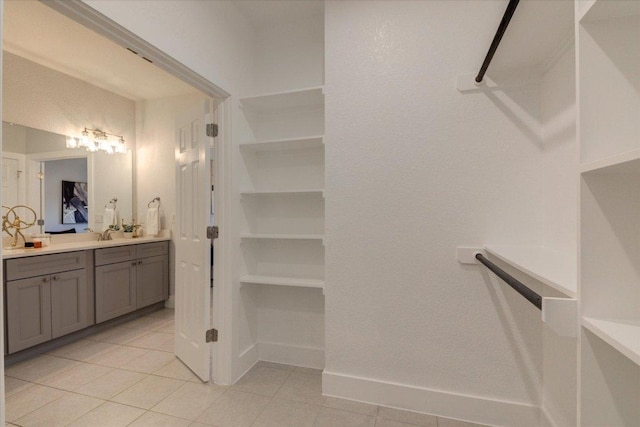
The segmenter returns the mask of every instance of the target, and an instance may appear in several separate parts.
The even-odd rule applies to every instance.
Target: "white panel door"
[[[210,317],[211,297],[210,286],[211,273],[210,266],[210,242],[206,235],[206,230],[210,220],[211,201],[210,178],[210,146],[213,142],[206,135],[206,124],[208,120],[208,102],[204,102],[180,117],[176,124],[176,193],[175,278],[176,302],[175,308],[176,355],[197,375],[204,381],[210,380],[210,366],[211,344],[206,344],[206,332],[210,327],[211,322]]]

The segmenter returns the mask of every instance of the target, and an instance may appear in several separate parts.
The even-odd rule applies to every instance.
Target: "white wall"
[[[573,42],[571,40],[545,73],[542,84],[542,119],[544,143],[543,148],[543,165],[542,182],[545,194],[545,244],[549,247],[575,258],[577,254],[577,208],[579,152],[576,137],[575,54]],[[576,426],[577,402],[577,344],[575,338],[559,337],[545,323],[543,331],[543,370],[542,407],[544,413],[555,426]]]
[[[3,120],[62,135],[78,135],[86,127],[105,129],[109,132],[123,136],[129,148],[135,149],[135,103],[131,100],[9,53],[4,52],[3,69],[4,73],[2,99],[3,107]],[[103,211],[104,205],[113,197],[118,197],[118,211],[128,219],[132,211],[132,155],[130,151],[127,155],[88,154],[90,165],[89,170],[90,194],[90,227],[98,230],[101,226],[99,213]],[[46,146],[34,139],[38,151],[46,151]],[[31,132],[37,138],[38,131]]]
[[[133,101],[82,81],[37,64],[4,51],[4,82],[2,101],[4,109],[2,120],[63,135],[78,135],[86,127],[105,129],[111,133],[123,135],[125,140],[133,146],[135,141],[135,105]]]
[[[493,243],[542,244],[541,131],[536,125],[540,119],[540,87],[536,85],[478,94],[462,94],[455,89],[456,75],[477,72],[495,28],[486,24],[502,14],[504,2],[437,2],[329,2],[325,4],[326,182],[326,364],[323,387],[327,393],[488,423],[522,425],[536,424],[540,396],[541,334],[540,313],[520,299],[502,295],[486,283],[479,268],[462,266],[455,260],[455,246]]]
[[[62,224],[62,202],[61,181],[87,182],[87,161],[84,157],[83,159],[72,159],[54,160],[45,162],[45,190],[44,205],[45,231],[63,231],[71,228],[75,228],[77,232],[82,232],[87,228],[88,224]]]
[[[256,93],[271,93],[324,85],[324,21],[322,16],[313,16],[308,18],[294,21],[273,27],[259,28],[258,32],[254,71],[255,89]]]

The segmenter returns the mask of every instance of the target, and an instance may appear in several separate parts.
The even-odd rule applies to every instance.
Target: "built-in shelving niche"
[[[255,140],[240,144],[239,148],[242,164],[246,172],[240,181],[240,251],[241,255],[240,280],[244,292],[250,292],[255,306],[252,346],[257,346],[257,356],[260,360],[319,368],[324,366],[324,141],[324,97],[321,87],[241,98],[241,106]]]
[[[586,426],[614,425],[637,426],[640,419],[640,277],[640,45],[640,1],[590,1],[578,12],[579,112],[581,157],[580,208],[581,221],[580,256],[581,343],[580,384],[580,424]]]

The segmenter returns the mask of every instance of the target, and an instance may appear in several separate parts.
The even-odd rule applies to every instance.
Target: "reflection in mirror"
[[[2,206],[11,206],[25,204],[33,208],[42,222],[26,231],[30,233],[72,231],[83,232],[89,229],[99,231],[102,226],[102,216],[105,206],[112,198],[117,197],[119,216],[125,219],[132,218],[132,153],[110,155],[102,152],[88,152],[83,149],[66,149],[66,137],[62,135],[4,122],[3,127],[3,152],[2,169],[3,173]],[[73,182],[66,187],[73,190],[65,197],[63,190],[63,182]]]

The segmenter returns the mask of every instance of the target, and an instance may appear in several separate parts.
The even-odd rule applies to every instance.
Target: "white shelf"
[[[640,149],[635,149],[599,160],[587,163],[581,165],[581,173],[628,173],[626,174],[640,173]]]
[[[529,247],[505,246],[495,246],[485,246],[485,250],[490,254],[528,275],[550,287],[561,292],[571,298],[575,298],[577,294],[577,262],[569,256],[543,247],[527,246]]]
[[[262,284],[267,285],[286,286],[303,287],[324,289],[324,280],[299,278],[281,277],[254,275],[245,275],[240,277],[240,283]]]
[[[627,1],[595,0],[587,0],[587,5],[583,7],[578,20],[582,23],[596,21],[614,18],[618,18],[628,16],[640,15],[640,4],[637,0]]]
[[[323,146],[323,135],[314,135],[312,136],[302,137],[270,140],[260,141],[249,143],[244,143],[239,145],[240,148],[245,150],[262,151],[274,151],[313,148],[318,148]]]
[[[604,319],[588,317],[582,317],[582,324],[583,326],[624,355],[633,361],[636,365],[640,365],[640,319]]]
[[[302,189],[298,190],[249,190],[240,192],[241,195],[280,195],[318,195],[322,197],[324,196],[324,191],[321,189]]]
[[[258,95],[257,96],[245,97],[240,99],[242,106],[247,107],[260,112],[266,112],[283,111],[295,109],[306,109],[314,107],[322,107],[324,103],[323,87],[314,87],[298,90]]]
[[[242,234],[241,237],[243,239],[272,239],[295,240],[323,240],[324,236],[321,234]]]

